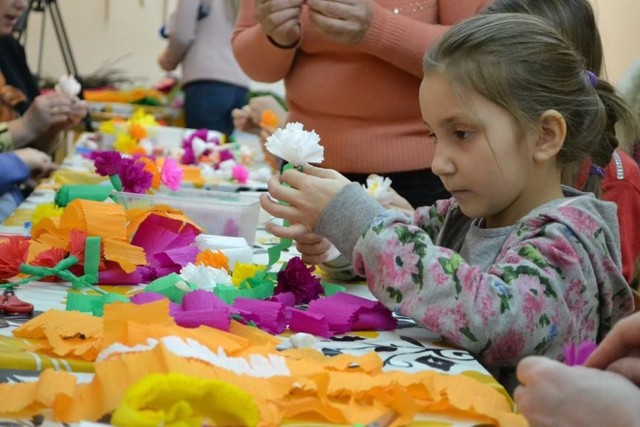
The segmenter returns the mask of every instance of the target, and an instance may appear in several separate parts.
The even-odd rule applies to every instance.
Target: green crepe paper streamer
[[[265,281],[254,287],[248,288],[236,288],[235,286],[223,285],[218,285],[213,289],[213,293],[226,303],[230,305],[239,297],[257,299],[263,300],[268,298],[274,294],[274,286],[272,282]]]
[[[72,201],[78,199],[101,201],[107,200],[113,190],[110,186],[106,185],[64,185],[56,192],[55,199],[55,204],[61,207],[65,207]]]
[[[88,282],[92,284],[96,284],[99,278],[98,274],[99,270],[99,265],[101,256],[100,252],[101,242],[101,237],[97,236],[88,236],[85,241],[84,266],[84,272]]]
[[[99,294],[91,293],[87,294],[74,291],[70,291],[67,296],[67,300],[66,307],[67,311],[78,311],[88,313],[98,317],[102,317],[104,313],[104,306],[114,302],[130,302],[130,299],[124,296],[115,293]]]
[[[123,188],[121,180],[119,176],[120,175],[114,174],[116,175],[111,175],[110,174],[109,179],[113,187],[116,191],[123,191]]]
[[[69,256],[60,262],[54,267],[31,266],[23,263],[20,268],[20,272],[31,276],[10,285],[14,286],[24,284],[33,281],[37,281],[45,277],[54,276],[58,277],[64,281],[69,282],[74,289],[88,288],[105,295],[107,292],[95,286],[91,283],[95,283],[95,277],[89,277],[85,275],[78,277],[71,273],[68,269],[77,263],[78,259],[74,256]]]
[[[328,297],[333,295],[339,292],[343,292],[346,291],[346,287],[337,284],[329,283],[321,283],[321,284],[324,289],[324,295]]]
[[[184,296],[192,290],[198,287],[186,281],[176,273],[171,273],[169,275],[159,278],[148,284],[144,291],[145,292],[154,292],[159,293],[165,296],[175,303],[181,304]],[[186,283],[189,288],[188,290],[182,289],[175,285],[179,282]]]

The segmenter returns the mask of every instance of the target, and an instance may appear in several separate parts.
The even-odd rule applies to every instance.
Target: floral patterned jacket
[[[563,344],[600,341],[615,322],[633,310],[633,301],[630,290],[622,274],[615,205],[572,190],[565,189],[566,198],[539,207],[520,220],[497,251],[495,261],[485,269],[468,263],[453,248],[461,247],[471,221],[460,212],[454,199],[439,201],[435,206],[418,209],[413,218],[392,210],[386,211],[355,184],[350,184],[336,196],[322,214],[315,231],[329,238],[344,255],[351,254],[355,271],[365,276],[371,292],[386,306],[411,317],[427,329],[440,334],[450,343],[470,351],[488,366],[513,366],[524,356],[536,354],[561,359]]]

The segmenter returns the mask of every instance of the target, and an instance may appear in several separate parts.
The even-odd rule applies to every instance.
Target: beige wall
[[[640,0],[591,0],[597,17],[604,46],[606,71],[609,80],[614,83],[618,83],[635,61],[640,58]]]
[[[156,64],[156,58],[165,43],[158,35],[158,30],[164,21],[166,12],[173,8],[176,0],[58,0],[74,54],[81,74],[90,73],[102,65],[119,59],[114,65],[125,70],[131,77],[142,77],[141,84],[151,84],[164,75]],[[594,4],[604,42],[607,71],[611,81],[616,83],[640,54],[640,0],[591,0]],[[65,72],[62,59],[50,20],[47,19],[45,37],[42,74],[57,77]],[[41,14],[33,12],[28,27],[27,55],[33,70],[37,68]],[[275,90],[281,92],[281,87],[276,85]],[[260,88],[264,85],[253,85]]]

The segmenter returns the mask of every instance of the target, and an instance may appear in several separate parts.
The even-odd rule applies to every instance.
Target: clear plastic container
[[[251,247],[254,243],[260,209],[259,201],[256,196],[239,193],[193,189],[181,189],[174,192],[170,191],[153,194],[141,194],[121,192],[113,192],[113,199],[127,209],[140,208],[146,209],[156,205],[167,205],[180,210],[188,217],[202,228],[206,234],[236,237],[243,237]]]

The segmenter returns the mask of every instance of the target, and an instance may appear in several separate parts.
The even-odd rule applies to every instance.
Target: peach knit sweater
[[[375,0],[373,21],[367,34],[358,45],[343,45],[326,39],[312,28],[307,13],[307,6],[302,6],[302,37],[297,47],[284,50],[271,43],[254,17],[254,0],[242,0],[240,12],[232,38],[233,49],[239,64],[249,77],[257,81],[274,82],[284,78],[287,102],[290,110],[288,121],[297,121],[318,132],[325,150],[324,166],[346,173],[383,173],[414,170],[430,167],[434,149],[427,139],[418,101],[418,91],[422,76],[422,58],[426,50],[432,46],[451,25],[469,17],[482,10],[489,0]]]

